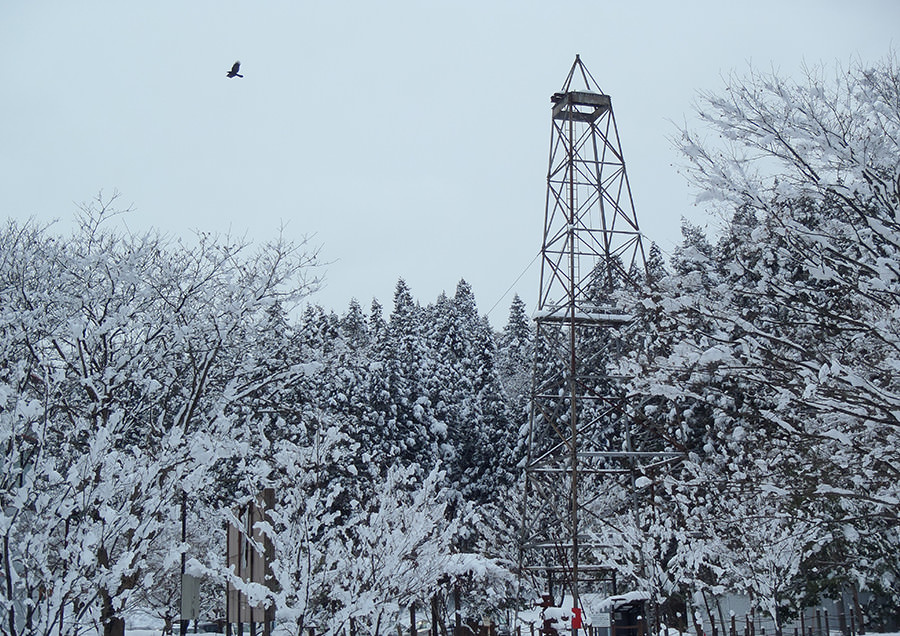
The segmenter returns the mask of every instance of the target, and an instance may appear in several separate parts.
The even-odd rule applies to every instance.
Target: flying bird
[[[239,74],[240,66],[240,61],[235,61],[230,71],[226,72],[226,77],[230,78],[237,77],[243,78],[243,75]]]

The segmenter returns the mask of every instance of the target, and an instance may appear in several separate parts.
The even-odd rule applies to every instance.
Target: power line
[[[488,311],[486,315],[489,317],[493,311],[506,297],[509,293],[518,283],[531,267],[541,254],[539,250],[526,267],[522,271],[508,288]]]

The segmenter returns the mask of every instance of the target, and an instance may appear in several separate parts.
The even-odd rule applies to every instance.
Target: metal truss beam
[[[629,497],[623,494],[634,486],[635,472],[661,469],[681,457],[663,446],[642,450],[633,448],[632,433],[639,424],[634,417],[633,398],[623,393],[623,379],[614,372],[622,331],[629,329],[632,320],[627,307],[617,306],[616,289],[644,284],[647,274],[646,260],[610,96],[604,93],[577,56],[562,89],[551,97],[551,136],[541,256],[540,290],[536,315],[535,358],[522,534],[522,572],[543,572],[550,578],[565,574],[567,590],[578,605],[582,573],[607,571],[603,553],[611,547],[597,541],[593,529],[628,512]],[[555,550],[556,562],[547,559],[550,549]]]

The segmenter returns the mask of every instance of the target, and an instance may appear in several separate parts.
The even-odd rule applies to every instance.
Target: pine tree
[[[526,423],[530,400],[532,366],[534,359],[534,331],[527,318],[525,304],[516,294],[510,305],[508,321],[499,337],[496,366],[510,410],[520,427]]]

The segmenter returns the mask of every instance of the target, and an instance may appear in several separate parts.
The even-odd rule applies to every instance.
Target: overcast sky
[[[154,226],[176,237],[198,231],[227,232],[260,241],[276,236],[283,223],[289,236],[310,235],[327,262],[326,285],[312,300],[341,314],[353,296],[366,308],[376,296],[389,312],[397,279],[403,277],[424,305],[444,291],[452,294],[460,277],[472,284],[480,310],[498,327],[504,325],[513,293],[519,293],[532,310],[538,284],[537,265],[525,270],[540,248],[550,131],[550,95],[560,88],[577,53],[613,102],[639,222],[646,237],[668,253],[679,240],[681,217],[707,222],[677,170],[678,160],[669,140],[689,116],[696,91],[720,89],[723,75],[752,66],[797,76],[803,64],[877,60],[899,45],[900,0],[617,1],[420,1],[248,2],[214,1],[92,2],[3,0],[0,9],[0,211],[15,219],[57,220],[65,232],[78,203],[115,190],[136,210],[125,219],[132,231]],[[226,79],[225,72],[239,58],[245,78]]]

